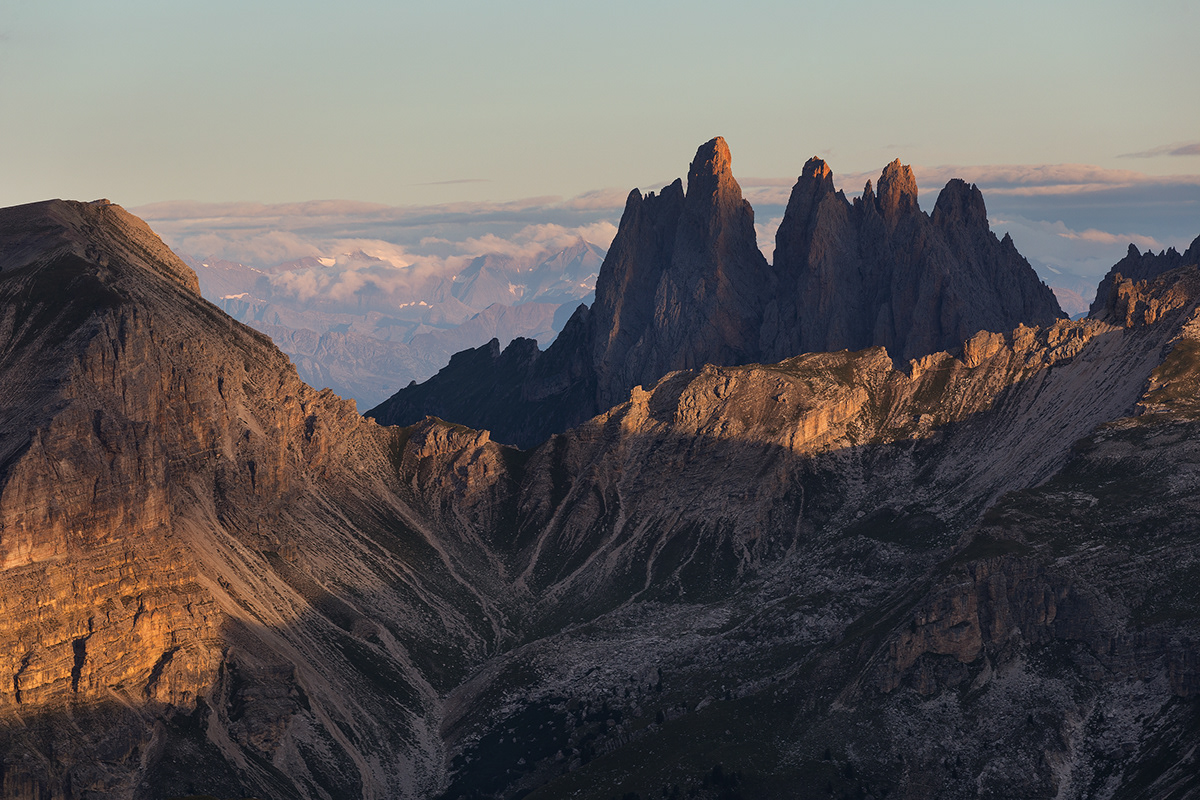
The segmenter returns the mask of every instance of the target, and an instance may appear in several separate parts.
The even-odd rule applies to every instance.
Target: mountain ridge
[[[559,341],[541,355],[522,342],[499,375],[494,394],[513,399],[503,404],[475,391],[477,376],[447,368],[421,385],[407,387],[366,413],[387,424],[410,424],[428,414],[491,430],[497,438],[527,448],[622,401],[635,385],[650,385],[669,372],[708,363],[723,365],[774,361],[804,352],[885,345],[898,363],[955,346],[980,329],[1009,330],[1018,323],[1047,324],[1063,316],[1053,296],[1007,238],[998,241],[990,231],[979,189],[951,180],[930,216],[920,211],[913,172],[896,160],[881,173],[878,199],[869,185],[853,204],[833,188],[832,172],[820,159],[809,160],[796,184],[778,232],[774,266],[768,264],[756,244],[752,209],[734,179],[729,147],[719,136],[700,147],[689,168],[687,191],[680,180],[655,193],[630,192],[617,234],[602,265],[592,309],[569,320]]]

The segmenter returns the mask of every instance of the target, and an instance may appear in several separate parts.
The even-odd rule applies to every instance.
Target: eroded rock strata
[[[1145,281],[1120,280],[1092,319],[977,333],[955,348],[897,365],[885,348],[802,355],[771,364],[704,366],[672,372],[593,419],[527,452],[496,444],[488,433],[429,419],[405,428],[381,428],[335,396],[307,388],[271,343],[200,300],[185,268],[137,221],[113,205],[53,202],[0,211],[0,604],[0,753],[6,797],[547,797],[1185,797],[1200,791],[1192,759],[1200,729],[1200,596],[1195,593],[1200,366],[1200,267],[1185,265]]]
[[[267,338],[233,321],[199,297],[194,275],[140,222],[114,205],[53,202],[5,210],[0,217],[0,386],[4,386],[0,467],[0,643],[3,781],[6,796],[80,797],[92,792],[129,797],[160,797],[204,792],[236,797],[396,797],[429,795],[442,780],[438,698],[473,663],[498,648],[509,591],[485,576],[464,577],[463,563],[487,563],[487,552],[466,529],[442,538],[404,499],[393,465],[397,435],[359,417],[351,403],[307,387]]]
[[[686,192],[680,180],[655,193],[630,192],[617,234],[601,268],[592,309],[581,308],[556,341],[543,353],[532,340],[516,340],[501,353],[497,342],[458,354],[433,379],[403,389],[367,414],[386,424],[410,424],[428,415],[491,430],[498,440],[530,447],[627,399],[633,386],[650,386],[670,371],[702,366],[773,362],[803,353],[883,346],[899,363],[943,350],[952,350],[980,329],[1003,333],[1021,324],[1047,326],[1063,316],[1054,298],[1007,236],[1001,241],[990,231],[982,195],[976,187],[954,179],[941,191],[931,216],[920,211],[913,171],[895,160],[880,175],[878,196],[870,186],[852,203],[834,187],[832,172],[822,160],[810,159],[795,185],[777,235],[773,264],[768,264],[757,247],[752,211],[734,177],[728,145],[719,137],[700,147],[688,171]]]

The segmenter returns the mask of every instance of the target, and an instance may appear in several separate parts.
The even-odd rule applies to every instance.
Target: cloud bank
[[[558,252],[582,239],[605,248],[611,243],[627,193],[600,189],[574,198],[531,198],[502,203],[457,203],[434,206],[399,207],[350,201],[330,200],[287,204],[167,202],[134,208],[175,251],[188,256],[234,262],[265,271],[273,292],[303,302],[318,299],[343,303],[372,293],[382,302],[401,302],[460,272],[476,255],[501,254],[523,261]]]
[[[372,290],[396,298],[460,271],[472,258],[493,252],[521,260],[567,247],[579,238],[609,247],[629,191],[609,187],[570,198],[536,197],[504,202],[457,203],[404,207],[336,200],[283,204],[169,202],[134,208],[177,251],[188,255],[220,258],[272,272],[272,282],[297,297],[346,297]],[[1185,248],[1200,231],[1200,174],[1150,175],[1138,171],[1083,164],[969,165],[914,166],[924,208],[931,211],[939,190],[953,177],[979,185],[996,231],[1011,233],[1019,249],[1051,285],[1065,285],[1084,294],[1132,243],[1143,249]],[[775,235],[795,178],[741,178],[744,195],[756,209],[759,246],[770,259]],[[851,197],[858,196],[867,180],[877,181],[879,171],[834,174],[835,184]],[[1190,154],[1200,143],[1159,147],[1164,153]],[[280,270],[276,266],[304,259],[328,261]]]

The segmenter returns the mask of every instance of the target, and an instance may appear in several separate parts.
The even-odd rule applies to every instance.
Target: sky
[[[112,200],[134,210],[166,203],[279,205],[333,200],[418,210],[455,203],[460,212],[511,205],[557,207],[582,197],[623,197],[630,187],[658,188],[684,173],[696,146],[717,134],[726,137],[742,184],[791,182],[811,154],[826,158],[838,176],[875,174],[894,157],[913,165],[929,199],[948,168],[979,175],[995,222],[1022,230],[1061,223],[1068,233],[1140,237],[1146,246],[1186,244],[1200,229],[1200,47],[1200,3],[1190,0],[1055,2],[667,2],[651,0],[473,2],[210,0],[0,0],[0,206],[57,197]],[[1070,192],[1032,191],[1028,171],[1071,164]],[[1026,184],[1003,184],[1003,170],[1026,170]],[[1163,186],[1175,207],[1163,223]],[[1103,180],[1083,182],[1084,168],[1095,168]],[[985,178],[1010,194],[991,196]],[[1049,227],[1041,235],[1072,241]],[[763,202],[762,223],[776,213]]]

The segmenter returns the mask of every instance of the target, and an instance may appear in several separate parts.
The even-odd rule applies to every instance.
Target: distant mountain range
[[[267,334],[292,358],[305,382],[357,399],[363,408],[387,398],[399,386],[431,376],[457,351],[495,339],[506,344],[519,336],[549,345],[579,303],[591,301],[604,250],[581,239],[563,250],[522,258],[499,254],[479,255],[456,275],[407,276],[392,288],[396,266],[358,251],[333,259],[306,258],[261,269],[214,258],[185,257],[198,276],[203,295],[235,318]],[[334,278],[348,272],[361,277],[351,291]]]

